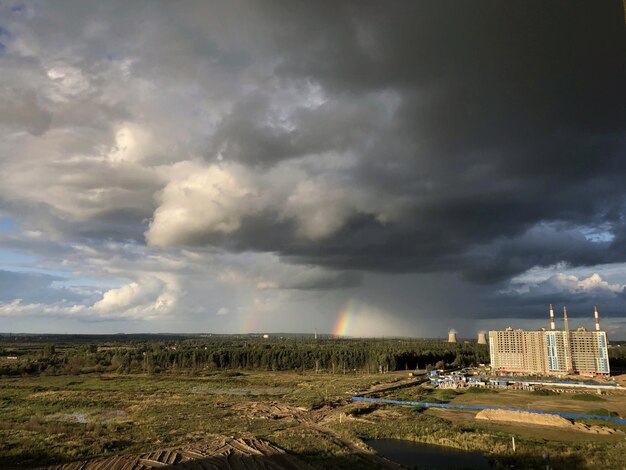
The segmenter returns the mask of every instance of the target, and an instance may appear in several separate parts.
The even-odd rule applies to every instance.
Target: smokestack
[[[551,305],[550,303],[549,314],[550,312],[550,328],[551,330],[555,330],[556,329],[555,324],[554,312],[552,303]]]
[[[595,329],[596,331],[600,331],[600,326],[599,321],[598,310],[597,306],[594,306],[594,311],[595,325]]]
[[[571,354],[571,348],[569,330],[568,320],[566,306],[563,307],[564,315],[564,325],[565,337],[564,337],[566,357],[565,356],[566,367],[569,375],[573,373],[573,368]]]

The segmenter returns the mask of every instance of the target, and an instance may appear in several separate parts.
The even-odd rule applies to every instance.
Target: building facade
[[[580,374],[587,375],[609,375],[610,371],[608,357],[608,345],[605,331],[600,331],[596,308],[596,331],[591,331],[581,328],[571,331],[567,327],[562,330],[555,330],[554,315],[550,305],[551,315],[551,330],[530,331],[508,328],[503,331],[489,331],[489,340],[491,367],[495,371],[551,375]],[[566,309],[564,315],[564,322],[567,326]]]

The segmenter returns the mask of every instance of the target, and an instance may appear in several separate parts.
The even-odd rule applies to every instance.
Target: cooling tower
[[[487,344],[486,333],[487,332],[482,331],[478,333],[478,338],[477,340],[478,344]]]
[[[456,331],[453,329],[449,331],[448,338],[448,342],[451,343],[456,343],[457,341],[456,335]]]

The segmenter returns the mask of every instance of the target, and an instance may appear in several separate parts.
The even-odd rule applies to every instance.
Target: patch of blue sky
[[[25,255],[18,252],[12,250],[0,249],[0,267],[10,265],[19,266],[28,265],[33,263],[37,261],[37,258],[29,255]]]
[[[64,271],[52,269],[36,267],[29,266],[11,265],[6,265],[0,264],[0,269],[7,271],[19,273],[34,273],[43,274],[55,277],[61,280],[67,278],[71,273]]]
[[[120,287],[126,283],[119,280],[84,277],[79,277],[68,278],[61,280],[52,282],[55,287],[91,287],[107,289],[116,288]]]
[[[15,232],[19,230],[19,228],[15,220],[9,217],[0,217],[0,232]]]
[[[605,226],[586,226],[580,227],[580,231],[586,239],[594,243],[604,243],[611,242],[615,237],[611,231],[609,226],[603,225]]]

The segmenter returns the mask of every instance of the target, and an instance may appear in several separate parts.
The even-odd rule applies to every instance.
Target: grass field
[[[283,447],[307,452],[313,460],[323,460],[325,455],[333,456],[350,453],[318,433],[306,429],[308,449],[301,449],[302,438],[281,432],[297,424],[289,415],[279,420],[258,418],[246,411],[247,404],[277,402],[296,409],[314,410],[328,404],[348,403],[349,395],[345,392],[366,388],[374,381],[389,379],[393,376],[362,376],[259,372],[218,372],[200,377],[178,376],[106,375],[50,376],[19,378],[5,378],[0,381],[0,408],[3,419],[0,423],[0,468],[11,466],[31,466],[110,454],[134,452],[182,444],[212,433],[250,432],[269,439]]]
[[[500,406],[514,406],[518,408],[551,411],[559,411],[575,413],[586,413],[591,409],[600,407],[596,402],[602,402],[601,407],[615,412],[620,416],[626,417],[626,395],[622,392],[616,392],[612,394],[599,396],[598,395],[581,393],[573,394],[569,393],[554,395],[541,396],[525,391],[507,390],[493,394],[485,395],[464,393],[460,394],[454,399],[454,403]]]
[[[542,452],[550,452],[554,468],[595,468],[603,461],[605,468],[625,468],[626,443],[624,436],[598,436],[538,427],[475,421],[472,413],[463,411],[421,410],[399,406],[369,406],[350,402],[351,395],[378,382],[391,382],[407,375],[402,373],[374,375],[326,374],[283,372],[238,372],[220,371],[199,376],[179,375],[107,375],[47,376],[24,378],[3,378],[0,382],[0,468],[27,467],[106,455],[138,452],[190,443],[215,433],[232,435],[241,432],[255,434],[321,468],[377,468],[376,461],[367,460],[361,438],[399,438],[481,451],[500,467],[532,468],[541,463]],[[424,399],[456,403],[489,404],[525,408],[582,412],[602,408],[625,416],[626,395],[602,395],[602,403],[591,403],[572,394],[541,395],[520,391],[502,391],[495,393],[458,393],[453,390],[430,390],[423,386],[390,392],[389,397],[404,399]],[[512,434],[518,438],[518,452],[513,455],[510,444]]]

